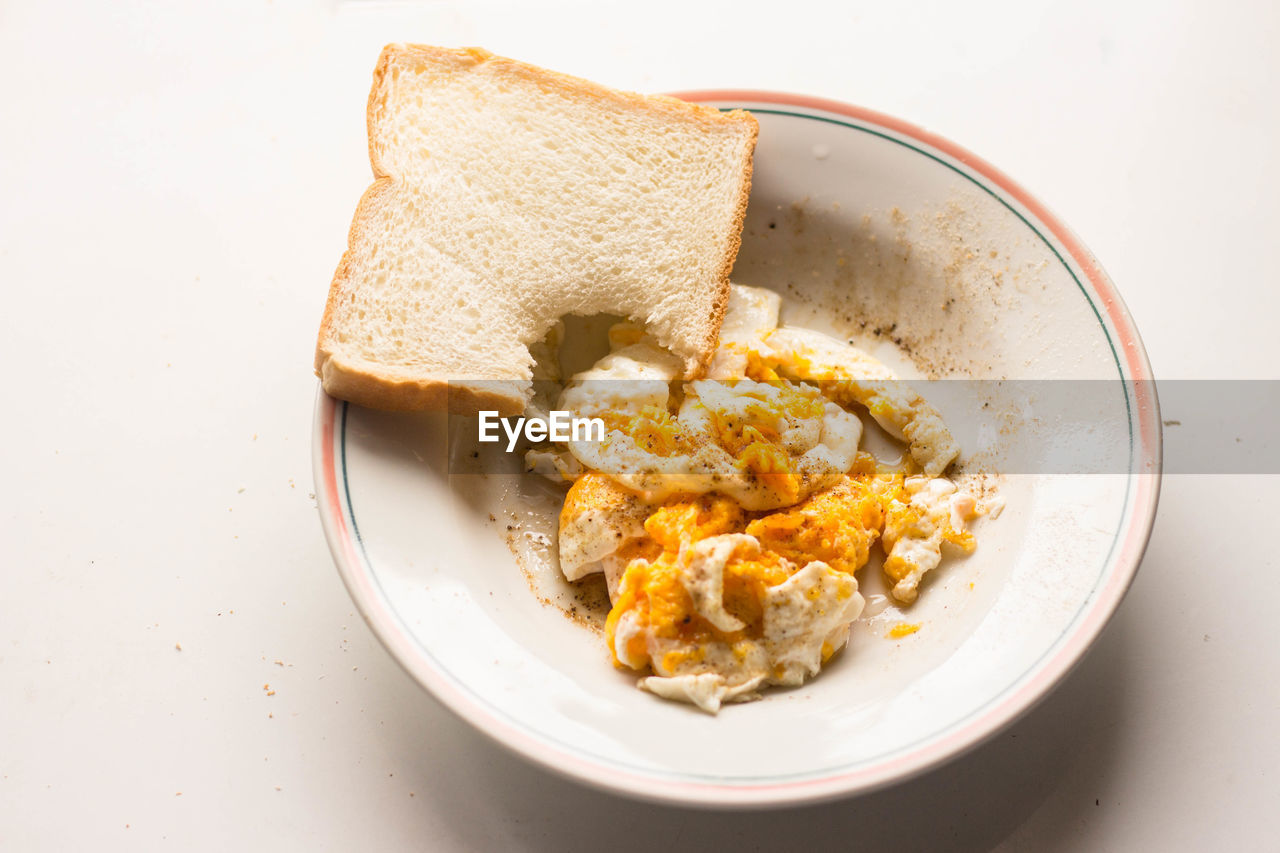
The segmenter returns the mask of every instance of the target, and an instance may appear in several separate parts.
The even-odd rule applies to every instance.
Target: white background
[[[1169,850],[1267,846],[1280,796],[1280,667],[1277,663],[1276,477],[1168,477],[1145,565],[1096,649],[1055,694],[1009,731],[945,768],[878,794],[819,807],[757,814],[703,813],[627,802],[565,782],[510,756],[443,710],[398,669],[354,612],[329,558],[310,494],[311,350],[325,295],[356,200],[369,180],[363,110],[375,57],[387,40],[477,46],[624,88],[651,91],[723,87],[789,90],[854,102],[911,120],[975,150],[1048,202],[1096,253],[1128,300],[1159,378],[1277,378],[1280,344],[1275,248],[1280,228],[1280,8],[1270,3],[881,3],[319,2],[0,3],[0,361],[6,369],[0,465],[4,555],[0,577],[0,849],[542,850],[667,848]]]

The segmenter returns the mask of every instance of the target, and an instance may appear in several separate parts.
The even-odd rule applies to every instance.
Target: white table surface
[[[909,119],[956,140],[1008,171],[1064,217],[1107,266],[1133,312],[1160,378],[1276,378],[1280,347],[1274,247],[1280,228],[1280,7],[1270,3],[1054,3],[841,3],[355,2],[115,3],[0,3],[0,360],[6,367],[0,506],[7,552],[0,575],[0,849],[358,850],[769,849],[1149,850],[1258,849],[1276,841],[1275,806],[1280,800],[1280,688],[1276,612],[1280,571],[1270,539],[1279,506],[1276,476],[1169,476],[1145,564],[1125,603],[1093,652],[1057,692],[1014,727],[967,756],[923,777],[864,798],[779,813],[709,813],[644,805],[583,789],[514,758],[444,710],[397,668],[354,611],[326,550],[310,489],[311,354],[320,311],[355,202],[369,180],[363,110],[374,59],[388,40],[479,46],[621,87],[649,91],[722,87],[783,89],[851,101]]]

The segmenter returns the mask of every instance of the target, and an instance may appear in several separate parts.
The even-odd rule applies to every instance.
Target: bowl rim
[[[1161,484],[1162,436],[1159,407],[1152,371],[1136,326],[1113,283],[1093,255],[1062,221],[1016,182],[977,155],[935,133],[884,113],[828,99],[780,92],[730,89],[675,92],[672,96],[688,101],[752,109],[755,104],[806,111],[788,114],[821,119],[823,114],[881,128],[888,139],[909,140],[915,149],[955,169],[954,165],[916,146],[924,144],[970,170],[975,181],[1026,221],[1026,216],[1007,202],[1011,198],[1053,235],[1092,286],[1093,295],[1080,285],[1106,331],[1105,316],[1119,340],[1116,362],[1130,384],[1137,410],[1134,468],[1128,476],[1133,491],[1117,541],[1124,540],[1108,559],[1112,566],[1108,579],[1057,647],[1031,668],[1031,675],[1005,689],[967,719],[919,747],[870,765],[819,777],[758,783],[724,784],[664,778],[583,758],[517,727],[457,686],[420,653],[358,554],[359,533],[347,519],[348,494],[335,439],[340,437],[348,406],[317,388],[312,453],[317,506],[325,536],[343,582],[365,621],[401,667],[442,704],[502,746],[544,768],[599,789],[666,804],[726,808],[800,805],[868,792],[906,780],[961,756],[1008,726],[1045,698],[1083,658],[1112,617],[1136,575],[1154,524]]]

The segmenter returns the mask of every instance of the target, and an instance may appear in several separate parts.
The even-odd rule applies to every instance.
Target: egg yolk
[[[645,406],[638,414],[610,413],[603,416],[607,431],[618,430],[629,436],[641,449],[659,456],[668,456],[689,453],[694,444],[674,415],[665,408],[657,406]]]
[[[745,532],[756,537],[764,548],[801,566],[818,559],[837,570],[851,574],[867,562],[871,546],[880,535],[885,520],[880,497],[866,480],[846,476],[835,486],[787,510],[766,515],[751,522]]]

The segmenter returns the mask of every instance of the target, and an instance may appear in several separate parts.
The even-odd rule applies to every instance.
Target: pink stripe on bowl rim
[[[327,540],[346,586],[366,622],[400,664],[449,709],[513,752],[571,779],[653,801],[721,807],[796,805],[872,790],[910,778],[973,749],[1035,706],[1079,661],[1115,611],[1131,583],[1151,532],[1159,497],[1161,450],[1160,419],[1151,369],[1132,320],[1120,296],[1096,259],[1061,221],[1017,183],[990,164],[949,140],[896,118],[869,109],[815,97],[750,90],[707,90],[671,93],[687,101],[743,106],[765,104],[842,117],[890,132],[923,145],[960,164],[1026,211],[1056,239],[1083,274],[1117,336],[1137,411],[1138,431],[1134,437],[1137,469],[1123,523],[1127,526],[1122,545],[1111,555],[1108,579],[1065,641],[1019,685],[1011,686],[974,719],[961,723],[935,740],[876,764],[814,778],[730,784],[667,778],[589,759],[560,748],[507,721],[465,691],[421,655],[406,630],[393,630],[402,622],[373,581],[348,524],[339,468],[339,402],[318,391],[315,431],[321,438],[312,451],[319,508]]]

